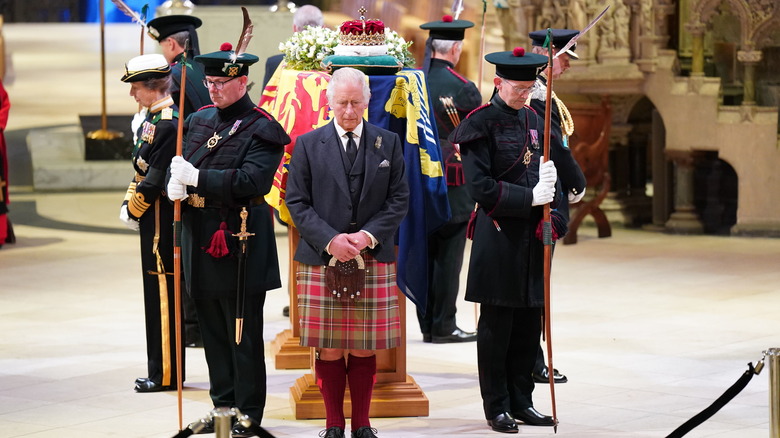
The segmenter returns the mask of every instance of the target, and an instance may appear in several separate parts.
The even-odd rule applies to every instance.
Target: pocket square
[[[390,167],[390,164],[388,160],[383,160],[379,165],[378,167],[381,168]]]

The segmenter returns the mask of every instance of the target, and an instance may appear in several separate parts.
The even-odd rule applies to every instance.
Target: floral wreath
[[[286,41],[279,44],[279,49],[284,55],[284,61],[289,69],[300,70],[321,70],[321,61],[326,57],[334,53],[334,49],[338,44],[339,31],[325,27],[308,26],[303,30],[295,33]],[[396,58],[406,67],[413,68],[416,62],[409,48],[413,42],[408,42],[396,32],[386,28],[385,33],[387,49],[387,54]],[[373,20],[367,20],[366,25],[367,30]]]

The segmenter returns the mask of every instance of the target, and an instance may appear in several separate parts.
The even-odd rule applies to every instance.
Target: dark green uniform
[[[187,187],[191,194],[184,202],[182,244],[183,264],[188,292],[195,301],[209,369],[211,397],[215,407],[236,407],[259,422],[262,418],[266,392],[262,311],[266,291],[281,287],[272,218],[269,207],[262,198],[269,190],[284,147],[290,140],[279,124],[270,115],[256,107],[246,95],[224,110],[209,106],[191,115],[186,122],[184,158],[199,169],[198,187]],[[248,210],[247,232],[256,233],[248,241],[243,338],[239,345],[235,344],[235,329],[238,258],[233,254],[217,258],[207,252],[216,233],[224,233],[228,247],[236,247],[237,238],[228,235],[240,231],[240,211],[243,206]],[[216,135],[222,138],[211,148],[207,147],[207,142]]]
[[[465,119],[467,115],[481,104],[481,96],[475,84],[453,70],[453,64],[445,60],[432,58],[427,79],[427,83],[441,147],[448,192],[448,199],[452,215],[449,222],[428,237],[428,255],[429,289],[425,316],[418,313],[421,330],[425,339],[451,335],[456,328],[456,302],[459,286],[459,280],[466,239],[466,228],[474,203],[466,190],[460,154],[447,138],[454,129],[457,121]],[[457,116],[447,115],[453,111],[457,111]],[[451,99],[450,103],[445,104],[442,99]]]

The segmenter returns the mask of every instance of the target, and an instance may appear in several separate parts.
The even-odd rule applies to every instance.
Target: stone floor
[[[24,182],[29,178],[23,140],[26,129],[77,124],[79,114],[99,114],[97,35],[96,25],[6,25],[3,32],[13,68],[6,84],[12,101],[8,132],[12,169],[10,215],[19,241],[0,250],[0,436],[45,438],[170,437],[178,427],[176,393],[134,394],[132,382],[146,371],[138,239],[118,222],[117,211],[125,189],[70,193],[35,191]],[[569,377],[569,383],[556,386],[558,435],[581,438],[616,437],[663,437],[712,402],[744,372],[748,362],[757,362],[766,348],[779,347],[780,319],[780,239],[693,236],[685,237],[616,228],[611,238],[597,240],[594,229],[584,228],[576,245],[558,247],[553,268],[554,365]],[[407,369],[430,399],[430,416],[415,418],[377,418],[373,422],[381,437],[494,436],[483,420],[477,377],[475,344],[423,344],[414,319],[408,319]],[[695,437],[761,438],[769,434],[768,369],[719,413],[687,436]],[[325,424],[319,420],[295,421],[290,405],[289,388],[304,370],[275,371],[273,357],[267,357],[269,393],[264,425],[277,437],[315,437]],[[109,30],[108,113],[129,115],[135,106],[119,79],[123,63],[137,51],[137,29],[130,25]],[[184,423],[200,418],[210,410],[207,374],[202,349],[188,349],[183,409]],[[282,289],[270,292],[265,309],[265,338],[269,341],[290,324],[280,313],[288,298]],[[466,330],[475,329],[475,306],[459,299],[459,325]],[[549,389],[541,385],[534,393],[537,409],[551,413]],[[519,427],[524,436],[553,436],[552,428]],[[277,237],[281,259],[286,260],[286,234],[280,226]]]
[[[780,294],[780,239],[681,236],[617,229],[611,238],[597,239],[594,229],[585,228],[578,244],[557,248],[553,270],[554,363],[570,380],[556,389],[559,435],[574,437],[663,437],[711,403],[745,371],[747,363],[759,360],[764,349],[778,346]],[[23,193],[15,196],[13,215],[18,243],[0,248],[0,297],[0,333],[0,429],[4,437],[165,437],[174,435],[178,424],[176,393],[135,394],[131,382],[146,371],[137,238],[115,219],[122,191],[85,193]],[[423,344],[414,319],[408,320],[407,368],[431,400],[429,417],[374,419],[381,437],[496,436],[484,424],[478,386],[474,344]],[[768,435],[768,373],[765,369],[723,410],[688,435],[692,437],[764,437]],[[279,437],[315,437],[323,421],[293,419],[288,389],[304,370],[275,371],[273,357],[267,357],[269,396],[264,425]],[[183,409],[185,423],[201,417],[210,410],[207,375],[202,349],[188,349]],[[268,342],[290,324],[280,313],[288,298],[283,289],[270,292],[265,307],[265,337]],[[460,327],[469,330],[475,327],[474,306],[460,299],[458,316]],[[540,385],[535,392],[536,405],[541,412],[551,413],[549,389]],[[524,436],[553,436],[552,428],[520,426]],[[280,226],[277,235],[281,258],[286,260],[286,234]]]

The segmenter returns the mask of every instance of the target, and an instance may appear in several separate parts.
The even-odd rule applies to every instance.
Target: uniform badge
[[[223,70],[223,72],[229,76],[229,77],[233,77],[237,76],[240,72],[241,68],[241,64],[233,63],[225,63]]]
[[[216,146],[219,141],[220,141],[222,137],[220,136],[215,132],[214,131],[214,135],[210,138],[208,140],[206,144],[207,149],[211,149]]]
[[[524,165],[528,166],[530,163],[533,155],[530,149],[526,148],[524,156],[522,161]]]
[[[161,119],[164,120],[172,120],[173,118],[173,109],[169,107],[167,107],[161,110]]]
[[[229,130],[229,135],[233,135],[238,129],[242,122],[242,119],[238,119],[233,125],[230,131]]]
[[[154,138],[156,126],[148,121],[145,121],[143,127],[142,131],[141,140],[150,144],[152,143]]]
[[[381,136],[377,136],[374,146],[376,149],[380,149],[382,146],[382,138]]]
[[[142,157],[138,157],[136,160],[136,164],[140,170],[141,169],[144,173],[146,173],[149,167],[149,165]]]

